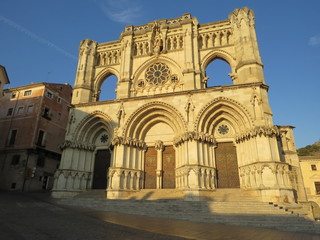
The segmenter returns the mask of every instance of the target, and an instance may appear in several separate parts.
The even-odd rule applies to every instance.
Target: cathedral
[[[219,189],[240,189],[253,195],[263,202],[286,202],[291,203],[306,201],[301,172],[294,141],[293,127],[274,125],[268,98],[269,86],[265,83],[262,63],[257,42],[253,10],[246,7],[232,11],[227,20],[202,24],[188,13],[176,18],[156,20],[140,26],[126,26],[118,40],[99,44],[93,40],[87,39],[80,42],[78,64],[66,136],[60,147],[63,151],[60,166],[56,172],[52,196],[58,198],[73,197],[80,193],[93,189],[105,189],[107,199],[128,199],[133,194],[146,189],[157,191],[161,189],[175,189],[181,193],[181,198],[187,200],[200,200]],[[230,67],[230,77],[233,84],[213,87],[208,86],[207,65],[218,59],[225,61]],[[101,84],[112,75],[117,77],[116,99],[107,101],[99,101]]]

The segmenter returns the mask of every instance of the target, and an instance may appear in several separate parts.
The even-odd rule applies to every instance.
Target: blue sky
[[[141,25],[157,19],[168,19],[178,17],[185,13],[190,13],[197,18],[200,24],[227,19],[229,14],[236,8],[247,6],[255,11],[257,37],[263,63],[266,83],[270,86],[269,93],[269,101],[274,114],[274,124],[279,125],[290,125],[295,126],[295,135],[297,147],[302,147],[320,140],[320,77],[317,71],[320,67],[320,0],[296,0],[286,1],[274,0],[262,1],[246,0],[220,1],[212,0],[185,1],[119,0],[28,0],[2,0],[0,11],[0,64],[6,67],[11,84],[6,87],[13,87],[42,82],[68,83],[73,86],[77,64],[78,48],[80,40],[88,38],[95,40],[100,43],[117,40],[125,25]]]

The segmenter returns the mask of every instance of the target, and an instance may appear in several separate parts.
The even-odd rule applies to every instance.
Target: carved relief
[[[174,145],[177,146],[178,146],[187,141],[194,141],[205,142],[213,144],[215,143],[215,139],[213,135],[206,133],[191,131],[190,132],[186,132],[174,138]]]
[[[164,143],[160,140],[157,140],[155,143],[155,149],[161,151],[163,151],[164,147]]]
[[[160,27],[159,23],[156,22],[153,27],[153,37],[152,41],[153,45],[153,53],[157,55],[161,52],[162,52],[163,48],[163,38]]]
[[[269,127],[262,126],[260,127],[256,127],[250,130],[249,130],[245,133],[240,134],[236,136],[236,142],[239,143],[247,140],[251,138],[254,138],[259,136],[272,137],[276,137],[281,136],[281,134],[277,126]]]

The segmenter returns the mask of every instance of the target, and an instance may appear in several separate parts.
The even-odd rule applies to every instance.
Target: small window
[[[28,113],[33,112],[33,108],[34,106],[33,105],[29,105],[27,109],[27,111]]]
[[[12,183],[11,185],[11,189],[15,189],[16,187],[16,183]]]
[[[45,163],[45,157],[43,156],[39,156],[37,160],[37,166],[40,167],[44,167]]]
[[[11,98],[16,98],[16,93],[12,93]]]
[[[316,182],[314,183],[315,185],[316,194],[319,195],[320,193],[320,182]]]
[[[17,132],[16,128],[15,130],[11,130],[9,137],[9,145],[14,145],[15,143]]]
[[[45,140],[44,142],[45,138],[45,133],[42,129],[41,131],[40,129],[37,141],[37,145],[40,146],[44,146],[45,144],[44,145]]]
[[[7,112],[7,116],[11,116],[13,112],[13,108],[9,108]]]
[[[58,97],[57,100],[58,103],[62,103],[60,102],[62,101],[60,97]]]
[[[50,120],[51,119],[50,116],[50,109],[49,108],[45,108],[42,116],[45,118]]]
[[[317,171],[317,166],[314,164],[312,164],[311,167],[312,171]]]
[[[22,114],[23,113],[24,107],[19,107],[17,111],[17,114]]]
[[[24,96],[30,96],[32,93],[32,91],[30,90],[28,90],[24,92]]]
[[[53,97],[53,96],[52,92],[47,91],[47,94],[46,94],[48,98],[52,99]]]
[[[11,164],[11,165],[15,166],[19,164],[20,162],[20,155],[15,155],[12,157]]]

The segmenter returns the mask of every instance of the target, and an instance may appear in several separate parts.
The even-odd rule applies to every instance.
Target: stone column
[[[161,140],[157,140],[155,143],[155,148],[157,151],[157,167],[156,171],[157,179],[156,185],[157,189],[161,189],[162,187],[162,166],[163,164],[162,153],[164,149],[164,146],[162,141]]]

